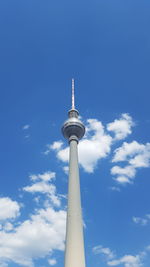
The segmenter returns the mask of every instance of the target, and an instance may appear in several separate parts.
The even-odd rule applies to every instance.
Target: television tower
[[[65,138],[68,139],[70,147],[69,164],[69,173],[68,196],[68,204],[67,217],[66,234],[65,257],[65,262],[64,267],[85,267],[84,243],[83,232],[82,210],[81,208],[80,185],[79,175],[78,158],[78,143],[80,139],[84,136],[85,131],[85,127],[82,122],[78,119],[79,113],[75,108],[74,85],[74,79],[72,79],[72,107],[68,114],[68,120],[63,124],[62,128],[62,132]]]

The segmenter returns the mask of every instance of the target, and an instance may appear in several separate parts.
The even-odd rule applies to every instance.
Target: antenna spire
[[[74,79],[72,79],[72,108],[74,111],[75,107],[75,101],[74,88]]]

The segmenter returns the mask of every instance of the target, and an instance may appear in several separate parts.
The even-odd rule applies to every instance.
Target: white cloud
[[[67,162],[69,161],[69,149],[67,146],[67,148],[60,150],[57,152],[55,153],[57,153],[57,157],[62,161],[66,163]]]
[[[130,255],[125,255],[122,257],[118,259],[114,252],[109,248],[108,247],[106,248],[100,245],[101,246],[94,247],[93,250],[94,254],[100,254],[104,256],[105,256],[105,260],[108,266],[116,266],[121,265],[125,267],[139,267],[143,266],[143,258],[144,258],[146,254],[146,250],[148,250],[148,248],[145,250],[134,256],[135,255],[128,254]]]
[[[24,187],[23,190],[31,193],[37,193],[50,194],[50,195],[55,194],[55,186],[53,184],[49,184],[45,182],[39,182],[35,183],[33,185]]]
[[[60,198],[56,193],[56,186],[54,184],[50,183],[52,179],[56,178],[55,177],[55,173],[53,172],[44,172],[46,173],[35,175],[30,175],[30,178],[33,183],[32,185],[26,186],[22,189],[25,191],[31,193],[39,193],[48,195],[53,204],[57,206],[60,206]]]
[[[51,150],[56,150],[56,151],[61,149],[61,148],[63,144],[63,142],[61,141],[56,141],[51,145],[52,144],[47,144],[46,148],[47,146],[47,150],[43,153],[46,155],[48,155],[49,154]]]
[[[81,140],[80,141],[78,146],[79,158],[79,162],[86,172],[92,173],[96,167],[99,160],[103,158],[107,157],[111,150],[111,147],[115,140],[116,141],[122,139],[123,139],[128,136],[127,135],[131,134],[131,129],[134,124],[132,119],[129,115],[125,113],[126,114],[122,114],[120,119],[114,121],[114,122],[107,124],[106,129],[103,125],[102,122],[96,119],[88,119],[86,122],[86,132],[85,137]],[[68,162],[69,158],[69,147],[63,148],[63,144],[62,141],[56,141],[52,144],[47,145],[47,150],[43,153],[48,154],[53,149],[56,153],[58,159],[65,163]],[[110,132],[114,132],[115,133],[115,137],[113,138],[110,133]],[[106,132],[109,131],[109,134]]]
[[[108,123],[107,126],[107,130],[113,132],[114,132],[115,136],[114,139],[119,140],[126,138],[128,135],[132,133],[132,131],[131,130],[134,125],[134,123],[131,116],[130,117],[127,113],[123,113],[125,114],[122,114],[120,119],[115,119],[114,122]]]
[[[116,149],[114,155],[112,162],[116,162],[127,161],[131,164],[136,167],[149,167],[150,163],[150,143],[142,144],[141,144],[136,141],[134,141],[130,143],[124,142],[122,146]],[[136,160],[138,156],[141,156],[142,162],[137,163]]]
[[[64,172],[68,175],[69,171],[69,166],[64,166],[63,168]]]
[[[49,181],[55,178],[56,174],[55,172],[47,171],[48,172],[43,172],[45,173],[34,175],[36,174],[30,175],[30,179],[33,181],[41,180],[44,181]]]
[[[121,191],[119,187],[113,186],[109,188],[113,191],[121,192],[119,191]]]
[[[63,210],[55,211],[52,207],[48,207],[50,208],[37,210],[35,214],[33,214],[29,220],[26,220],[17,227],[11,232],[0,231],[0,262],[4,263],[8,263],[12,261],[17,264],[30,267],[34,266],[33,259],[44,257],[54,250],[63,250],[64,248],[65,229],[66,219],[66,212]]]
[[[112,175],[116,175],[118,176],[114,179],[119,183],[123,183],[121,184],[128,183],[132,183],[132,179],[130,178],[134,178],[136,173],[136,171],[134,167],[129,165],[130,166],[127,166],[123,168],[119,166],[115,166],[111,169],[111,173]]]
[[[49,265],[53,266],[54,265],[57,263],[56,259],[49,259],[48,261]]]
[[[129,177],[125,176],[118,176],[115,178],[113,179],[120,184],[124,185],[125,184],[129,183],[130,185],[132,182],[132,181]]]
[[[106,248],[100,245],[93,248],[94,255],[95,254],[101,254],[105,256],[107,260],[109,260],[115,258],[115,253],[114,252],[109,249],[111,248]]]
[[[145,150],[142,152],[144,153],[140,153],[138,154],[128,162],[136,168],[143,168],[150,167],[150,145],[149,143],[146,147],[145,145]]]
[[[12,262],[17,265],[29,267],[34,267],[34,260],[36,259],[47,257],[49,258],[49,264],[52,265],[56,264],[56,260],[51,256],[55,250],[64,250],[65,231],[66,225],[66,212],[60,205],[61,203],[54,184],[51,183],[55,177],[55,173],[45,172],[46,173],[35,175],[31,175],[30,180],[34,183],[26,189],[37,193],[36,197],[39,197],[38,206],[40,208],[35,208],[31,214],[26,220],[13,223],[13,221],[2,221],[2,224],[0,228],[0,266],[6,267]],[[45,197],[41,199],[39,193],[41,193],[41,187],[37,184],[44,184],[52,187],[44,187]],[[57,205],[57,209],[55,209],[55,205],[58,204],[57,202],[55,203],[54,199],[48,200],[53,197],[59,200],[59,207]],[[15,217],[12,215],[8,215],[4,217],[10,218]],[[53,187],[52,191],[48,189]],[[35,202],[33,197],[33,201]]]
[[[109,135],[105,133],[104,127],[101,122],[95,119],[88,119],[87,121],[86,134],[85,138],[83,138],[80,142],[78,146],[79,156],[79,162],[86,172],[92,173],[94,170],[98,162],[101,158],[105,158],[110,152],[112,141],[112,137]],[[57,156],[60,160],[64,162],[68,162],[69,156],[69,149],[68,147],[64,149],[53,149],[56,150]],[[52,146],[56,143],[54,142]]]
[[[148,220],[143,218],[137,217],[133,217],[132,219],[134,223],[142,225],[142,226],[147,225],[148,221]]]
[[[28,139],[30,138],[30,135],[26,135],[25,138]]]
[[[132,218],[133,222],[142,226],[146,226],[150,221],[150,214],[146,214],[143,218],[141,217],[137,217],[133,216]]]
[[[4,224],[3,229],[3,230],[8,231],[14,230],[13,229],[14,227],[12,223],[8,222]]]
[[[129,177],[132,178],[134,177],[136,172],[134,168],[131,166],[127,166],[123,168],[122,168],[118,166],[114,166],[111,170],[111,174],[114,175],[118,174],[120,175],[124,175]]]
[[[22,129],[25,130],[29,129],[31,127],[29,126],[31,125],[27,124],[23,126]]]
[[[114,175],[118,175],[115,179],[118,183],[123,184],[129,183],[133,183],[133,180],[136,174],[137,169],[139,168],[143,168],[150,167],[150,143],[142,144],[141,144],[136,141],[134,141],[130,143],[124,142],[123,145],[115,150],[114,155],[112,162],[120,162],[127,161],[128,165],[124,166],[126,167],[114,166],[111,170],[111,174]]]
[[[7,197],[3,197],[1,198],[0,199],[0,221],[6,220],[9,219],[14,219],[18,216],[20,215],[20,204],[19,206],[18,202],[14,201]]]
[[[110,266],[117,266],[121,264],[125,267],[139,267],[143,265],[141,261],[141,259],[140,255],[132,256],[134,255],[126,255],[121,258],[116,260],[109,261],[107,264]]]
[[[53,143],[54,144],[49,147],[53,150],[57,150],[61,149],[61,148],[63,144],[63,142],[61,141],[57,141]]]

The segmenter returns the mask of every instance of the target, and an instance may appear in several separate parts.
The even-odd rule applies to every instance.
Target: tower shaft
[[[67,217],[66,238],[65,259],[65,267],[85,267],[84,243],[83,233],[83,229],[82,212],[81,207],[80,186],[79,174],[78,159],[78,138],[75,137],[77,136],[71,136],[70,139],[70,148],[69,169],[69,175],[68,196],[68,208]]]
[[[65,258],[65,263],[64,267],[85,267],[84,243],[83,232],[82,212],[81,208],[80,185],[79,173],[78,158],[78,141],[84,136],[85,132],[85,127],[81,120],[78,119],[79,113],[75,108],[74,89],[74,79],[72,79],[72,109],[68,113],[68,119],[64,123],[62,127],[62,132],[64,137],[68,140],[70,145],[69,168],[69,172],[68,195],[68,207],[67,216],[66,235]]]

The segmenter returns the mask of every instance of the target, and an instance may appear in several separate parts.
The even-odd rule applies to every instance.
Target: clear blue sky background
[[[0,198],[8,197],[17,202],[22,203],[21,214],[16,220],[21,223],[29,218],[35,211],[33,195],[23,191],[22,188],[30,184],[29,175],[51,171],[56,172],[56,183],[57,191],[61,194],[67,194],[67,177],[62,168],[63,164],[56,156],[55,152],[51,151],[47,156],[42,153],[46,150],[46,145],[63,139],[60,131],[62,123],[66,119],[71,100],[71,78],[74,77],[76,81],[76,98],[77,106],[84,121],[90,118],[94,118],[100,121],[105,125],[119,118],[122,113],[128,113],[135,123],[131,135],[115,144],[111,153],[105,158],[99,161],[93,173],[88,173],[81,167],[81,178],[83,213],[86,226],[85,231],[85,240],[87,267],[108,267],[108,261],[102,253],[94,254],[92,250],[95,246],[102,246],[115,251],[117,255],[115,259],[119,259],[126,255],[140,255],[150,243],[150,220],[143,226],[138,223],[133,222],[132,216],[143,218],[150,213],[150,173],[149,168],[138,169],[133,185],[119,186],[119,192],[109,189],[116,184],[110,173],[112,153],[114,149],[121,146],[123,141],[130,142],[134,140],[143,144],[149,142],[150,116],[150,84],[149,80],[150,66],[150,0],[87,0],[80,1],[58,0],[54,1],[50,0],[0,0],[0,117],[1,121],[0,156]],[[43,258],[33,258],[36,267],[49,267],[46,253]],[[54,249],[52,258],[57,258],[56,267],[63,266],[63,252]],[[143,267],[150,267],[150,252],[144,252]],[[3,261],[10,267],[21,266],[12,259]],[[23,130],[23,125],[30,125],[29,129]],[[141,265],[131,265],[128,267],[137,267]],[[126,266],[124,262],[118,266]],[[16,225],[13,219],[12,224]]]

